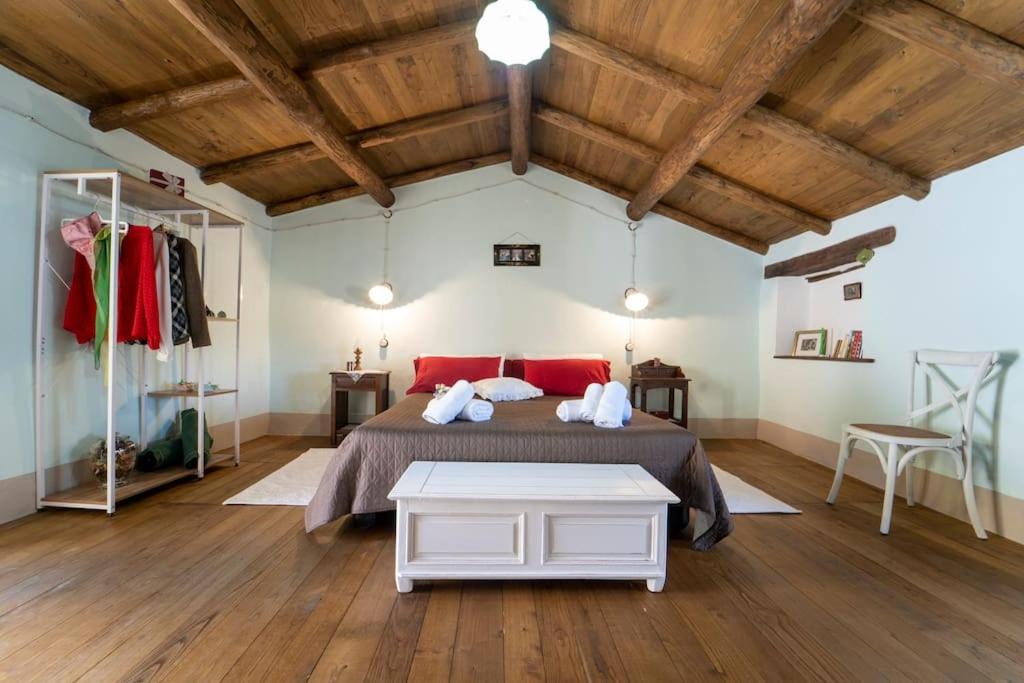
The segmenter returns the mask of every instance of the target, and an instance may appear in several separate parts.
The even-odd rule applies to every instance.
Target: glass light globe
[[[476,29],[476,36],[479,48],[491,59],[509,65],[525,65],[542,57],[550,45],[548,20],[531,0],[497,0],[486,7]]]
[[[384,306],[389,304],[393,301],[394,295],[393,289],[389,283],[385,282],[371,287],[368,293],[370,300],[375,304],[379,306]]]
[[[627,309],[634,312],[638,312],[646,309],[649,303],[649,299],[647,295],[634,288],[628,288],[625,293],[625,305]]]

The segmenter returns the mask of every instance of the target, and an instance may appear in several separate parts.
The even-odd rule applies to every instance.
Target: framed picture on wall
[[[845,301],[861,299],[862,297],[862,285],[861,281],[856,283],[849,283],[843,286],[843,295]]]
[[[541,266],[541,244],[495,244],[493,248],[493,266]]]
[[[824,329],[816,329],[814,330],[795,331],[792,356],[816,356],[825,355],[826,333]]]

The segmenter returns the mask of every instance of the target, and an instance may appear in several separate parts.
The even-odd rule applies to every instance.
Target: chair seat
[[[949,445],[955,440],[953,436],[943,433],[911,426],[863,423],[848,425],[847,430],[851,433],[861,436],[881,441],[920,446],[929,445]]]

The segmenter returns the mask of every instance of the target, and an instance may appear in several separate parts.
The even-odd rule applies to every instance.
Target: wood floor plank
[[[860,482],[846,481],[837,507],[823,504],[832,471],[755,440],[715,440],[705,443],[710,459],[717,465],[804,511],[800,516],[737,516],[735,534],[709,553],[695,553],[681,540],[670,543],[668,579],[664,593],[650,594],[641,582],[426,582],[404,596],[394,591],[394,522],[387,518],[368,530],[340,521],[305,535],[301,508],[222,506],[222,501],[311,448],[326,447],[324,438],[265,437],[244,446],[242,467],[215,467],[205,480],[184,482],[124,503],[115,518],[87,512],[50,510],[0,527],[0,680],[304,681],[309,680],[638,680],[836,680],[1020,680],[1024,665],[1024,547],[999,538],[978,542],[966,523],[898,502],[893,534],[884,538],[877,531],[881,491]]]
[[[499,582],[470,581],[464,583],[460,603],[459,624],[452,661],[451,681],[504,681],[503,604],[502,587]]]
[[[383,528],[364,532],[344,529],[331,551],[290,598],[271,624],[267,626],[242,655],[225,677],[224,681],[306,681],[313,670],[367,576],[390,539]]]
[[[360,587],[311,674],[309,681],[364,681],[398,595],[394,583],[394,546],[391,542],[385,546]]]
[[[503,589],[504,676],[506,681],[545,681],[542,646],[537,613],[537,604],[533,582],[505,582]]]
[[[459,620],[462,586],[461,582],[438,582],[431,587],[429,599],[419,635],[410,669],[408,680],[425,683],[449,679]]]

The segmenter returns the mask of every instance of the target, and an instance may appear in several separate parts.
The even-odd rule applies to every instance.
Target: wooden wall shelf
[[[876,359],[870,358],[836,358],[824,356],[804,356],[782,355],[776,355],[772,358],[779,359],[787,359],[809,361],[825,361],[851,363],[874,363]]]

